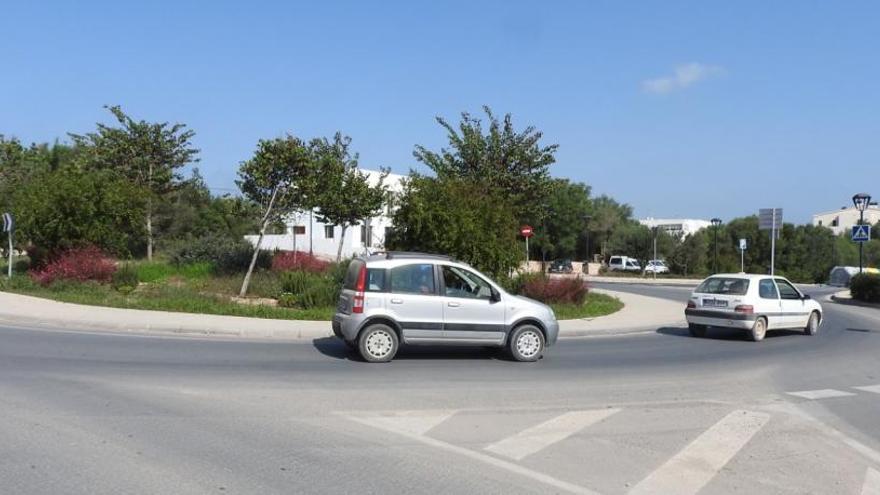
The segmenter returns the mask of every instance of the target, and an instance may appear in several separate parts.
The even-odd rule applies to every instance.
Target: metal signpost
[[[868,226],[867,232],[860,229],[857,232],[856,227],[864,227],[864,211],[872,205],[871,200],[871,195],[867,193],[859,193],[854,195],[852,199],[854,206],[859,212],[859,221],[857,226],[853,227],[852,236],[852,240],[859,243],[859,273],[861,274],[863,270],[863,258],[864,242],[870,241],[870,226]],[[860,234],[857,240],[857,233]]]
[[[744,252],[747,248],[747,239],[743,238],[742,238],[740,239],[739,240],[739,249],[741,252],[741,273],[745,273],[744,268]]]
[[[759,210],[759,230],[770,230],[771,242],[771,261],[770,272],[771,276],[775,275],[775,242],[779,234],[779,228],[783,222],[783,212],[782,208],[767,208]]]
[[[533,234],[533,228],[528,225],[523,225],[520,229],[520,233],[525,239],[526,252],[526,256],[527,266],[529,261],[529,239]]]
[[[859,269],[859,273],[862,273],[863,269],[863,244],[870,241],[871,237],[871,225],[856,225],[852,226],[851,235],[852,241],[859,243],[860,250]]]
[[[3,214],[2,218],[3,220],[3,231],[7,233],[8,237],[8,272],[7,274],[8,278],[12,278],[13,262],[12,260],[13,256],[13,244],[14,222],[12,214],[7,212]]]

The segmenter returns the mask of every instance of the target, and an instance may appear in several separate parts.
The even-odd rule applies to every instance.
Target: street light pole
[[[712,218],[711,223],[714,228],[714,242],[713,240],[714,247],[713,270],[713,274],[718,272],[717,271],[718,246],[717,242],[718,228],[721,224],[722,220],[718,218]]]
[[[653,279],[656,279],[657,269],[657,262],[656,264],[657,256],[657,240],[658,226],[652,227],[653,241],[653,258],[654,262],[653,269]]]
[[[589,222],[592,218],[591,215],[584,215],[583,217],[585,224],[585,259],[583,269],[585,275],[589,274],[590,250],[590,235]]]
[[[871,198],[870,194],[864,193],[855,194],[852,199],[854,205],[860,214],[859,222],[859,226],[863,225],[864,221],[864,212],[870,204]],[[864,242],[859,242],[859,273],[863,273],[863,250]]]

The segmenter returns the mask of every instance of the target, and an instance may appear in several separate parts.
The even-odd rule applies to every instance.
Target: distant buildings
[[[813,225],[828,227],[837,235],[844,233],[849,233],[852,226],[857,225],[860,213],[854,206],[843,207],[838,210],[834,210],[815,214],[813,216]],[[864,219],[866,224],[875,225],[880,219],[880,207],[875,203],[871,203],[864,213]]]
[[[662,219],[649,217],[638,221],[643,225],[649,228],[657,227],[675,237],[684,237],[696,232],[701,229],[711,226],[711,222],[706,220],[696,219]]]
[[[340,242],[342,227],[320,223],[312,211],[303,211],[292,214],[285,220],[286,234],[266,235],[260,247],[265,250],[277,250],[310,252],[322,258],[335,259]],[[350,257],[368,250],[374,251],[384,249],[385,238],[390,224],[390,212],[387,208],[378,216],[364,220],[360,225],[347,229],[342,248],[342,257]],[[384,182],[392,193],[401,193],[403,175],[389,174]],[[363,170],[372,185],[378,182],[381,172],[370,170]],[[249,235],[244,237],[251,243],[256,243],[258,235]]]

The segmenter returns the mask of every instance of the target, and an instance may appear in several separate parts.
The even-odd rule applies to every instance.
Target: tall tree
[[[337,262],[341,260],[342,250],[347,229],[377,215],[382,209],[388,198],[387,186],[383,183],[389,172],[384,171],[377,181],[371,183],[369,177],[358,169],[358,155],[350,151],[351,139],[337,132],[332,141],[325,138],[316,139],[311,142],[311,148],[318,177],[319,190],[314,197],[317,217],[322,222],[342,227],[337,254]]]
[[[591,188],[586,184],[572,182],[568,179],[553,179],[545,210],[546,214],[535,222],[536,234],[530,241],[530,248],[533,254],[545,253],[550,259],[559,258],[577,258],[584,253],[586,239],[587,221],[585,217],[592,213],[592,204],[590,198]]]
[[[250,264],[241,287],[240,296],[246,295],[251,278],[267,228],[271,223],[279,221],[286,215],[295,211],[312,207],[317,178],[310,148],[300,139],[290,134],[285,137],[259,141],[254,156],[240,165],[238,185],[245,197],[260,205],[262,211],[259,234]]]
[[[185,124],[153,123],[142,120],[136,121],[124,113],[119,106],[106,107],[116,119],[120,127],[113,127],[98,123],[96,132],[81,135],[70,134],[75,144],[83,148],[82,158],[86,166],[96,169],[108,169],[118,172],[146,193],[145,227],[147,258],[152,260],[154,231],[152,226],[157,199],[171,190],[180,179],[178,170],[185,165],[198,161],[199,150],[193,147],[191,141],[195,131],[188,130]]]

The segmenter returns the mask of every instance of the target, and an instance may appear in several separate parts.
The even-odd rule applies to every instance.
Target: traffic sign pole
[[[772,218],[771,241],[771,276],[775,276],[775,242],[776,234],[775,236],[776,228],[776,211],[777,210],[773,209]]]

